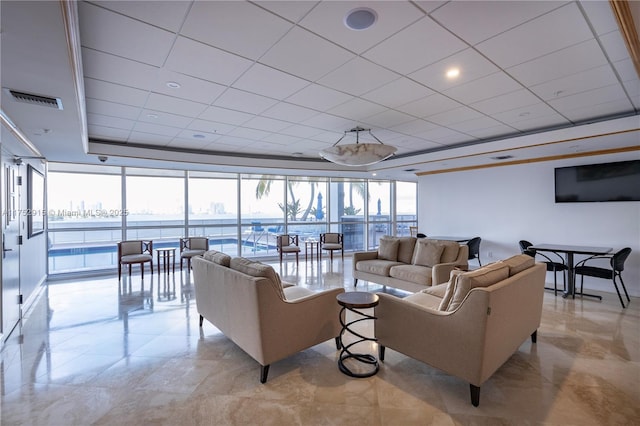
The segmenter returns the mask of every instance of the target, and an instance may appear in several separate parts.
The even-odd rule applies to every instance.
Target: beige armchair
[[[322,250],[326,250],[330,252],[331,261],[333,261],[333,252],[336,250],[340,250],[342,255],[342,259],[344,259],[343,240],[343,233],[324,233],[320,235],[320,259],[322,256]]]
[[[151,273],[153,273],[153,241],[135,240],[130,240],[128,241],[122,241],[117,244],[118,268],[118,279],[121,280],[121,273],[122,265],[128,265],[129,269],[129,276],[131,276],[132,264],[141,264],[141,277],[144,278],[144,264],[149,261]]]
[[[299,254],[301,250],[299,246],[299,240],[298,235],[292,235],[285,234],[277,236],[277,250],[279,254],[280,262],[281,264],[283,259],[283,254],[294,253],[296,258],[296,264],[300,263],[299,262]]]
[[[195,256],[201,255],[205,253],[209,248],[209,239],[205,237],[190,237],[186,238],[182,238],[180,241],[180,269],[183,270],[183,262],[186,258],[188,270],[190,270],[191,266],[191,259]]]

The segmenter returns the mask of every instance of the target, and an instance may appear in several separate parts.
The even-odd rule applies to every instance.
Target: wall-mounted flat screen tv
[[[640,160],[628,161],[555,168],[555,203],[584,202],[631,201],[640,201]]]

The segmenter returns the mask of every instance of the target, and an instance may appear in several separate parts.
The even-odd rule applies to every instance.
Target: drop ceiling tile
[[[316,2],[298,1],[283,0],[285,1],[268,0],[264,1],[260,0],[258,1],[254,1],[254,3],[292,22],[296,23],[300,21],[309,11],[315,7]]]
[[[508,69],[507,72],[524,85],[535,85],[544,82],[575,74],[579,72],[607,64],[607,60],[595,39],[592,39],[587,41],[552,53],[535,59]]]
[[[448,128],[441,127],[416,135],[419,137],[425,139],[429,141],[447,145],[471,141],[477,139],[473,137]]]
[[[474,80],[497,72],[500,69],[471,48],[464,50],[421,69],[409,75],[409,77],[437,91],[442,91]],[[446,74],[449,69],[458,69],[461,74],[456,78],[447,78]]]
[[[386,108],[380,105],[358,98],[353,98],[353,99],[333,108],[327,111],[328,113],[352,120],[359,121],[367,117],[377,114],[386,110]]]
[[[215,143],[220,143],[226,145],[234,146],[239,149],[244,147],[249,146],[255,142],[250,139],[243,138],[224,135]]]
[[[470,104],[471,107],[485,114],[492,115],[502,112],[507,111],[529,105],[533,105],[539,103],[541,100],[529,91],[530,90],[522,89],[513,92]]]
[[[399,111],[391,110],[387,110],[380,113],[364,118],[363,122],[369,125],[379,127],[391,127],[414,120],[416,118],[412,116]]]
[[[561,113],[564,111],[569,111],[590,106],[591,105],[597,105],[611,101],[626,100],[627,96],[623,89],[617,84],[583,92],[577,94],[559,98],[548,101],[550,105]],[[630,110],[632,105],[627,104]]]
[[[192,122],[192,118],[184,116],[158,111],[156,110],[144,109],[139,116],[139,121],[144,122],[180,128],[186,127]]]
[[[427,13],[431,13],[443,5],[449,2],[447,1],[424,0],[413,1],[417,5]]]
[[[526,120],[517,121],[509,124],[510,126],[515,128],[524,132],[531,131],[537,131],[540,129],[550,128],[569,125],[570,123],[567,119],[558,114],[553,114],[546,116],[540,117],[536,117]]]
[[[426,116],[425,119],[436,124],[443,126],[448,126],[452,124],[479,118],[483,117],[482,114],[470,108],[466,107],[460,107],[455,109],[437,114]]]
[[[636,109],[640,109],[640,81],[638,80],[631,81],[625,82],[624,81],[623,85],[629,97],[631,102],[632,102]]]
[[[299,122],[311,118],[319,113],[315,110],[303,107],[286,102],[279,102],[279,103],[268,109],[262,113],[263,116],[271,118],[293,122]]]
[[[618,80],[609,64],[578,73],[530,87],[532,91],[544,100],[550,100],[579,93],[594,88],[607,86],[617,84]]]
[[[141,21],[149,23],[155,26],[175,32],[179,30],[190,6],[189,2],[160,1],[154,2],[151,8],[149,2],[142,1],[115,1],[109,0],[105,1],[99,0],[93,0],[92,2],[110,10],[116,11],[124,15],[130,16]]]
[[[562,7],[490,39],[477,45],[478,50],[502,68],[507,68],[593,38],[591,31],[575,3],[570,3]]]
[[[181,137],[177,137],[171,140],[167,145],[167,147],[175,149],[184,150],[203,150],[213,142],[205,139],[195,139],[190,136],[186,138]]]
[[[148,98],[147,102],[145,105],[146,108],[185,116],[194,117],[202,113],[207,107],[207,105],[156,93],[151,93]]]
[[[147,91],[152,89],[152,83],[155,79],[157,68],[143,63],[137,62],[89,49],[82,48],[83,68],[83,73],[85,78],[91,78]]]
[[[344,135],[344,131],[342,132],[327,131],[316,135],[309,139],[320,142],[331,144],[335,143]],[[351,129],[345,129],[346,131]],[[346,141],[343,143],[347,143]]]
[[[258,62],[311,81],[315,81],[323,76],[354,58],[354,54],[303,29],[296,27],[288,33],[261,58]]]
[[[562,112],[566,117],[572,121],[577,122],[587,121],[599,116],[602,117],[612,116],[626,112],[630,112],[633,108],[628,99],[618,99],[607,102],[599,103],[592,105],[588,105],[569,110],[563,110]]]
[[[181,34],[190,38],[251,59],[258,59],[292,27],[291,23],[248,2],[230,1],[195,1],[190,12],[181,29]]]
[[[318,82],[331,88],[357,96],[361,95],[399,78],[399,75],[385,69],[362,58],[355,58],[339,68],[320,79]]]
[[[106,127],[125,130],[129,131],[133,128],[136,122],[132,120],[110,116],[88,113],[87,116],[87,122],[89,125]]]
[[[229,133],[228,136],[238,137],[248,139],[255,140],[259,140],[266,137],[272,133],[261,130],[248,128],[249,127],[238,127]]]
[[[608,1],[581,1],[580,4],[586,14],[588,19],[595,31],[597,35],[601,35],[618,30],[618,25],[615,16],[613,15],[611,7]]]
[[[466,48],[468,46],[428,17],[424,18],[390,37],[363,54],[363,56],[375,63],[403,74],[409,74],[427,65],[432,64],[442,59]],[[407,56],[407,51],[413,52]]]
[[[509,135],[515,135],[519,133],[515,128],[505,125],[501,124],[492,127],[484,128],[464,130],[459,128],[455,129],[463,131],[465,133],[480,139],[492,139],[502,137]]]
[[[324,130],[313,127],[302,125],[293,125],[288,127],[280,132],[286,135],[293,136],[300,138],[310,138],[317,135],[324,132],[322,131]]]
[[[226,88],[225,86],[183,74],[175,72],[163,68],[158,71],[158,76],[153,87],[153,92],[206,104],[210,104],[214,102],[216,98],[220,96]],[[177,89],[168,87],[166,83],[175,82],[179,83],[181,87]]]
[[[498,72],[446,90],[442,93],[465,104],[477,102],[497,96],[518,90],[523,88],[520,84],[503,72]]]
[[[228,124],[229,125],[241,125],[253,117],[255,115],[215,106],[209,106],[198,118],[210,121]]]
[[[308,81],[295,77],[291,75],[260,64],[255,64],[233,84],[233,87],[280,100],[287,98],[300,90],[310,84]]]
[[[89,78],[85,78],[84,83],[86,97],[88,98],[106,101],[133,106],[142,107],[146,101],[149,92],[147,91],[99,80]]]
[[[458,121],[447,124],[446,127],[465,133],[470,133],[470,131],[492,128],[499,126],[504,126],[503,124],[492,118],[485,116],[482,116],[463,121]]]
[[[277,100],[240,90],[234,89],[229,89],[224,93],[215,101],[214,105],[220,107],[253,114],[259,114],[276,104]]]
[[[511,109],[498,113],[492,115],[492,117],[499,121],[508,125],[513,125],[518,122],[529,121],[536,118],[553,117],[558,116],[557,112],[547,104],[540,101],[539,103]]]
[[[166,126],[158,124],[148,123],[138,121],[134,126],[133,131],[134,132],[148,133],[150,134],[168,136],[172,138],[178,135],[180,129],[173,127]]]
[[[566,3],[557,1],[452,1],[430,14],[434,19],[472,45],[476,44],[525,23]]]
[[[136,120],[141,112],[141,108],[129,105],[122,104],[95,99],[87,98],[86,103],[87,113],[110,116],[132,120]]]
[[[243,126],[245,127],[262,130],[270,132],[278,132],[286,128],[291,126],[292,122],[290,122],[264,117],[255,117],[247,121]]]
[[[626,59],[624,60],[615,62],[613,64],[616,71],[620,77],[621,81],[625,82],[632,81],[638,81],[639,78],[631,59]]]
[[[156,146],[166,146],[170,143],[173,138],[172,136],[162,135],[150,133],[138,132],[132,132],[129,137],[128,142],[131,143],[147,145]]]
[[[441,94],[437,93],[432,95],[397,107],[396,109],[412,116],[421,118],[427,116],[454,109],[461,106],[460,103]]]
[[[326,130],[333,131],[343,131],[354,127],[358,123],[353,120],[346,119],[329,114],[322,113],[302,122],[301,124]]]
[[[608,58],[611,62],[615,62],[621,60],[629,58],[629,53],[626,46],[625,42],[622,37],[619,31],[613,31],[599,37],[604,49],[607,53]]]
[[[82,46],[155,66],[161,66],[171,48],[175,37],[173,33],[104,9],[86,2],[78,2],[78,8],[80,32]],[[135,39],[135,43],[130,42]]]
[[[274,133],[262,139],[264,141],[287,146],[297,144],[301,139],[298,137],[275,133]],[[295,148],[298,149],[297,145]]]
[[[224,85],[229,85],[233,82],[252,65],[252,62],[239,56],[228,53],[216,48],[182,37],[178,37],[172,50],[164,66],[170,70],[182,73],[216,83]]]
[[[387,107],[393,108],[435,93],[432,90],[405,77],[401,77],[383,86],[366,93],[361,96],[363,98]]]
[[[300,25],[333,42],[359,54],[411,24],[423,16],[423,12],[408,2],[354,1],[325,1],[320,3],[300,21]],[[358,7],[367,7],[375,11],[378,20],[369,28],[361,31],[355,31],[348,28],[344,23],[345,18],[349,12]]]
[[[114,141],[123,141],[127,139],[131,130],[127,130],[119,128],[115,128],[103,126],[98,125],[88,124],[88,131],[90,138],[94,138],[107,140]]]
[[[306,87],[288,98],[287,101],[294,104],[320,111],[325,111],[349,100],[351,96],[341,92],[315,84],[313,84]]]
[[[422,119],[417,119],[412,121],[403,123],[395,126],[391,127],[392,130],[400,133],[409,134],[407,135],[421,133],[435,128],[439,126]]]
[[[237,127],[236,126],[222,123],[199,119],[197,119],[192,121],[186,130],[195,133],[199,132],[212,133],[223,134],[227,134]]]

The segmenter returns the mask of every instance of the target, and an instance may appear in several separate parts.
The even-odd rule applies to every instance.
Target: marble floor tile
[[[537,345],[527,340],[482,387],[480,407],[470,405],[468,383],[388,348],[377,375],[359,380],[342,374],[337,367],[338,352],[332,339],[271,365],[268,383],[259,383],[260,366],[209,322],[199,328],[191,275],[185,271],[169,275],[125,276],[120,284],[116,277],[55,281],[43,288],[36,302],[25,312],[24,320],[4,344],[0,353],[0,382],[2,393],[0,425],[327,425],[635,425],[640,424],[640,299],[634,297],[626,310],[621,308],[615,294],[605,293],[602,301],[588,298],[564,299],[546,291]],[[315,290],[337,287],[353,290],[350,257],[319,262],[289,261],[271,263],[285,280]],[[357,291],[384,291],[404,298],[407,293],[360,280]],[[356,330],[365,336],[374,334],[371,320],[357,323]],[[359,349],[377,354],[376,343],[362,343]]]

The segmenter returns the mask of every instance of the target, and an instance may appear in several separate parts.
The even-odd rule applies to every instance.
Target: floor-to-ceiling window
[[[186,236],[207,236],[211,247],[235,256],[256,257],[276,256],[276,235],[286,232],[299,235],[301,244],[307,240],[317,239],[322,232],[340,232],[344,234],[346,251],[376,249],[381,235],[406,235],[409,227],[416,224],[417,199],[415,182],[296,176],[257,175],[102,166],[88,166],[51,163],[48,170],[48,194],[49,274],[90,271],[116,268],[116,243],[124,239],[152,239],[155,247],[178,247],[179,239]]]

